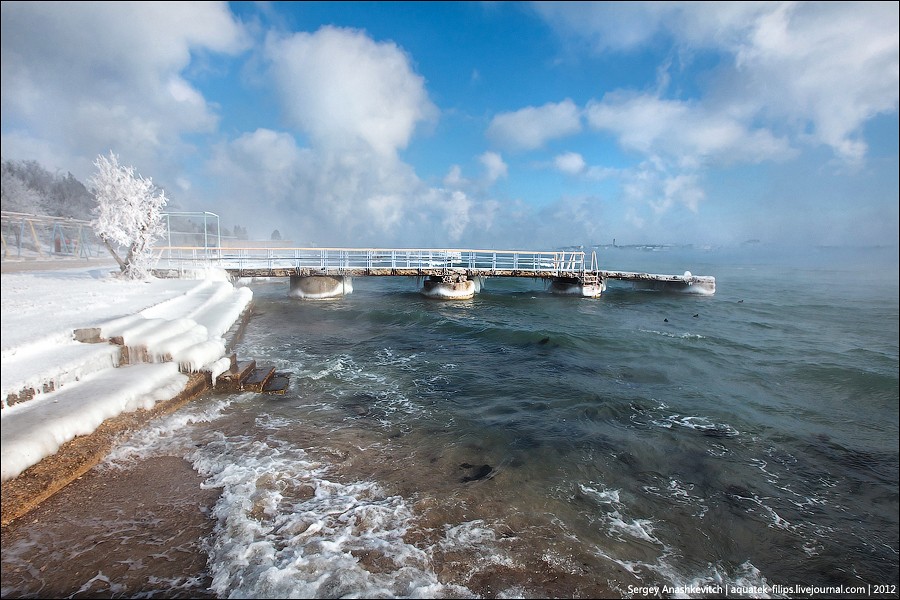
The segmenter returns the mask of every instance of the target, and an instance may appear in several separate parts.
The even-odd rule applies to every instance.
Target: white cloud
[[[489,184],[493,183],[499,179],[507,177],[508,167],[503,160],[500,154],[493,152],[486,152],[479,157],[479,160],[486,170],[486,176]]]
[[[591,100],[585,110],[587,122],[592,129],[613,132],[624,148],[646,154],[664,155],[686,166],[694,167],[700,164],[729,164],[737,162],[757,163],[766,160],[779,160],[795,155],[787,141],[776,137],[766,129],[749,130],[743,122],[724,112],[714,112],[697,103],[662,99],[656,96],[625,93],[609,93],[601,101]]]
[[[291,199],[298,185],[298,178],[306,169],[312,158],[308,150],[300,148],[290,134],[264,129],[242,135],[226,146],[219,146],[209,164],[209,168],[218,179],[226,182],[224,187],[237,193],[236,198],[265,199],[269,202],[260,202],[258,207],[277,206]]]
[[[435,118],[437,110],[429,99],[423,78],[414,72],[409,58],[395,43],[374,41],[362,31],[324,26],[314,33],[297,33],[287,37],[270,36],[265,53],[272,66],[272,75],[286,116],[293,125],[311,136],[314,146],[331,149],[350,149],[362,145],[385,157],[392,157],[409,143],[417,125]]]
[[[487,130],[488,137],[497,144],[516,150],[530,150],[542,147],[547,141],[575,134],[581,130],[580,111],[572,100],[567,99],[559,103],[548,103],[540,107],[527,107],[514,112],[501,113],[493,118]]]
[[[626,49],[633,48],[644,42],[658,32],[666,18],[670,18],[675,9],[666,3],[645,2],[630,2],[626,8],[616,3],[577,3],[549,1],[532,3],[539,15],[564,36],[574,36],[588,41],[595,51]]]
[[[225,223],[241,223],[249,227],[253,236],[267,235],[276,226],[283,235],[299,244],[360,246],[443,246],[473,239],[492,225],[497,208],[491,201],[476,200],[460,189],[428,188],[416,177],[411,168],[396,160],[374,154],[332,153],[300,147],[290,133],[259,129],[218,147],[209,167],[222,187],[217,192]],[[253,213],[246,212],[247,199],[252,199]]]
[[[314,33],[298,33],[285,37],[269,37],[266,47],[269,71],[288,122],[309,140],[309,147],[300,147],[291,133],[261,129],[219,146],[211,166],[221,184],[221,194],[232,206],[239,206],[242,197],[253,197],[255,217],[277,223],[281,232],[301,245],[445,245],[468,233],[471,212],[478,210],[477,203],[459,189],[430,189],[419,180],[411,166],[400,160],[397,152],[408,144],[418,126],[436,116],[436,109],[429,100],[423,78],[413,71],[409,57],[393,43],[377,43],[361,31],[326,27]],[[456,165],[445,176],[445,186],[458,188],[469,185]],[[488,157],[488,164],[498,177],[502,163]],[[256,229],[264,233],[272,226],[260,224]]]
[[[179,151],[186,149],[180,138],[184,133],[213,131],[218,117],[203,97],[183,76],[195,50],[235,54],[246,48],[247,41],[241,25],[233,18],[226,3],[88,3],[4,2],[2,6],[2,110],[5,117],[13,117],[19,128],[17,136],[4,135],[4,157],[58,156],[60,162],[46,165],[76,171],[80,177],[88,177],[90,164],[96,156],[112,149],[121,153],[123,159],[146,173],[154,173],[170,160],[169,166],[177,165]],[[14,141],[31,140],[29,146],[45,146],[29,155],[20,155]]]
[[[875,115],[896,112],[898,104],[900,39],[897,32],[898,4],[894,2],[762,3],[630,3],[627,11],[614,3],[551,3],[536,4],[537,12],[567,40],[585,40],[597,51],[628,51],[664,35],[674,39],[689,62],[692,50],[718,51],[724,59],[709,79],[703,100],[670,104],[660,99],[646,108],[663,110],[664,116],[685,118],[694,125],[705,125],[686,146],[699,149],[735,148],[745,141],[758,150],[772,144],[776,154],[789,133],[791,146],[810,143],[827,145],[841,158],[850,163],[860,163],[868,148],[862,137],[862,126]],[[648,110],[651,119],[647,126],[628,133],[622,144],[639,150],[669,131],[687,132],[687,128],[669,127]],[[601,119],[617,131],[612,117]],[[600,117],[596,110],[593,116],[595,127]],[[633,102],[627,108],[638,109]]]
[[[830,146],[838,156],[853,164],[862,160],[867,150],[861,131],[864,123],[878,114],[897,111],[900,82],[900,38],[897,31],[898,3],[799,3],[780,5],[754,22],[746,37],[735,48],[737,69],[747,83],[740,91],[751,93],[760,106],[759,113],[767,112],[785,118],[813,124],[813,140]]]
[[[457,165],[452,165],[447,174],[443,180],[443,184],[448,187],[458,188],[468,184],[467,180],[462,175],[461,168]]]
[[[625,175],[623,186],[625,197],[631,205],[631,214],[634,223],[654,223],[674,209],[683,208],[693,213],[697,213],[701,203],[705,198],[700,175],[696,172],[674,171],[668,168],[663,160],[652,158],[641,163],[636,169]],[[651,209],[649,213],[645,212],[647,208]]]
[[[569,175],[577,175],[583,172],[586,168],[586,164],[583,158],[580,154],[573,152],[570,152],[555,156],[554,163],[558,170]]]

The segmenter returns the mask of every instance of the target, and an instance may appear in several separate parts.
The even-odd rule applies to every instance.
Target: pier
[[[533,251],[511,250],[346,248],[245,248],[166,246],[157,249],[157,265],[153,273],[159,277],[179,277],[188,272],[212,268],[224,270],[235,278],[289,278],[291,296],[312,299],[339,297],[352,292],[353,277],[390,276],[414,277],[424,280],[422,292],[425,296],[444,299],[468,299],[478,292],[485,279],[499,276],[548,280],[551,293],[596,298],[606,290],[607,280],[629,281],[638,289],[710,295],[715,293],[715,277],[690,274],[671,275],[599,269],[596,253],[587,254],[582,251]]]

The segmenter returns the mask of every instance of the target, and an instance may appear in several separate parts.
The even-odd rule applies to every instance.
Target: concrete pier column
[[[423,282],[422,295],[429,298],[458,300],[471,299],[480,287],[480,283],[476,285],[476,281],[468,279],[465,274],[453,274],[444,276],[430,276]]]
[[[593,282],[589,282],[583,281],[577,278],[566,278],[558,277],[552,279],[549,290],[552,294],[563,295],[574,295],[583,297],[594,298],[599,297],[606,288],[605,282],[602,278],[598,278]]]
[[[348,276],[291,276],[289,297],[306,299],[325,299],[343,296],[352,292],[352,278]]]
[[[689,272],[680,280],[659,280],[633,281],[633,289],[638,290],[646,290],[704,295],[711,295],[715,293],[715,278],[706,276],[691,276]]]

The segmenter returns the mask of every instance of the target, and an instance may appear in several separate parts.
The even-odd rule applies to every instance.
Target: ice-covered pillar
[[[429,298],[440,299],[464,300],[473,298],[475,293],[480,290],[480,282],[475,279],[470,279],[464,274],[453,274],[441,276],[430,276],[423,282],[422,295]]]
[[[343,296],[352,292],[352,278],[348,276],[291,276],[289,296],[304,299],[325,299]]]
[[[577,278],[552,277],[549,290],[552,294],[563,295],[574,295],[583,297],[594,298],[599,297],[606,288],[605,281],[599,277],[584,280]]]

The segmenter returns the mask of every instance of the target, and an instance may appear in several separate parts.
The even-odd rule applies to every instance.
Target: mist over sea
[[[421,297],[414,279],[356,278],[352,295],[331,302],[290,299],[286,280],[253,281],[254,313],[237,348],[238,356],[291,374],[286,395],[210,394],[124,442],[99,470],[113,481],[156,461],[183,459],[190,468],[169,475],[180,484],[170,501],[198,515],[174,517],[145,497],[118,499],[115,509],[57,504],[65,516],[15,527],[4,541],[2,597],[55,595],[177,597],[642,597],[642,587],[725,585],[766,588],[772,597],[788,595],[775,586],[872,586],[898,583],[898,249],[813,249],[794,254],[752,246],[728,251],[607,249],[598,256],[604,269],[716,276],[717,292],[713,297],[638,291],[615,281],[599,300],[552,296],[538,279],[490,279],[472,301],[435,301]],[[66,556],[66,574],[26,567]],[[132,544],[150,527],[157,537]]]

